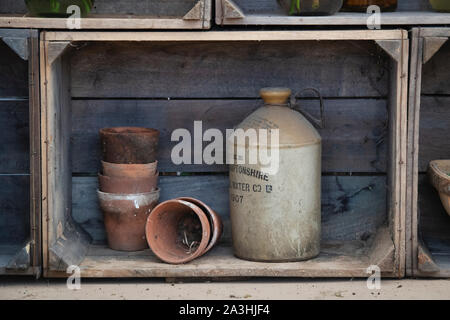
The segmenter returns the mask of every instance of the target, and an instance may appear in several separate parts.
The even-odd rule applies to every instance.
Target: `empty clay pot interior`
[[[176,261],[184,260],[192,255],[197,251],[202,240],[203,234],[202,224],[200,219],[192,209],[187,206],[180,203],[173,203],[169,206],[166,206],[164,210],[160,210],[155,217],[151,217],[155,224],[152,229],[152,248],[163,260]]]
[[[208,214],[208,210],[204,205],[202,202],[192,198],[179,198],[179,199],[190,202],[194,204],[198,207],[204,212],[207,217],[210,224],[211,234],[211,236],[214,232],[214,222],[210,214]],[[209,242],[208,245],[213,241],[213,237],[211,237]]]

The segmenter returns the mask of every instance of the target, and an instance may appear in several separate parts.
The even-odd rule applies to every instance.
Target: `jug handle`
[[[311,87],[312,88],[306,88],[301,90],[296,94],[291,96],[291,99],[290,104],[291,108],[299,112],[303,115],[310,121],[322,130],[325,126],[324,113],[324,103],[323,98],[319,90],[316,89]],[[315,93],[319,98],[320,102],[320,119],[317,119],[307,112],[299,107],[298,106],[296,102],[300,94],[304,93],[306,91],[311,91]]]

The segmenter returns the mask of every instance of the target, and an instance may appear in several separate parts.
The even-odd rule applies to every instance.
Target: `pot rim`
[[[160,194],[160,188],[157,188],[157,189],[151,192],[144,193],[130,194],[118,194],[108,193],[101,191],[97,189],[97,192],[99,196],[100,200],[110,201],[125,200],[137,200],[140,198],[144,199],[157,196],[155,197],[159,198]]]
[[[145,177],[121,177],[111,176],[105,175],[101,173],[98,173],[98,177],[112,180],[136,181],[139,180],[146,180],[159,176],[160,172],[157,170],[156,170],[154,175],[153,176]]]
[[[158,166],[158,162],[157,160],[153,162],[149,163],[140,164],[136,163],[127,164],[129,163],[114,163],[101,160],[102,166],[105,164],[110,167],[113,167],[117,169],[124,169],[132,167],[138,167],[136,168],[142,167],[142,169],[145,169],[146,167],[150,167],[150,168],[154,166],[156,167]]]
[[[124,135],[122,134],[131,135],[159,135],[160,131],[156,129],[152,128],[138,127],[110,127],[108,128],[104,128],[100,129],[100,134],[103,135]]]
[[[168,200],[161,203],[156,206],[149,215],[145,227],[145,232],[148,244],[153,253],[161,260],[167,263],[174,264],[182,264],[187,263],[202,256],[205,252],[210,240],[211,236],[211,228],[210,223],[208,218],[201,208],[194,204],[190,202],[182,200],[176,199],[171,199],[173,200]],[[171,260],[161,256],[160,253],[155,251],[152,246],[153,242],[153,238],[150,234],[150,226],[152,223],[152,217],[163,208],[167,205],[172,203],[181,204],[190,208],[197,216],[201,223],[202,227],[202,239],[199,246],[193,253],[182,259],[177,259]]]
[[[205,208],[209,212],[207,212],[210,218],[211,235],[210,240],[206,249],[205,249],[204,255],[211,250],[217,243],[221,236],[223,232],[223,223],[220,216],[210,207],[202,201],[198,199],[190,197],[179,197],[177,199],[195,203],[196,202]],[[217,229],[217,232],[214,231]]]
[[[430,162],[430,167],[435,174],[441,178],[450,181],[450,176],[445,172],[441,169],[441,165],[440,164],[444,163],[448,163],[450,167],[450,159],[446,160],[447,159],[442,159],[440,160],[434,160]]]

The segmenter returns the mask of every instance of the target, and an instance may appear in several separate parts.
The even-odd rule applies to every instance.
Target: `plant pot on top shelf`
[[[94,4],[94,0],[25,0],[28,9],[30,14],[34,16],[47,17],[66,17],[70,16],[74,13],[70,7],[74,5],[80,7],[80,13],[82,17],[86,16],[91,10]]]
[[[291,15],[308,16],[316,16],[333,15],[341,9],[344,0],[277,0],[280,5]]]

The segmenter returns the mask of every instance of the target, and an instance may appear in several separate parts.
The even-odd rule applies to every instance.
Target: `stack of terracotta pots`
[[[145,226],[148,216],[157,204],[160,192],[158,186],[157,154],[159,138],[159,131],[154,129],[131,127],[119,127],[115,128],[108,128],[100,130],[100,135],[102,147],[102,171],[99,175],[99,189],[98,193],[101,209],[103,213],[104,221],[109,247],[114,250],[125,251],[138,251],[148,248],[145,233]]]

